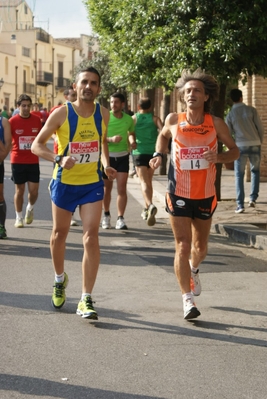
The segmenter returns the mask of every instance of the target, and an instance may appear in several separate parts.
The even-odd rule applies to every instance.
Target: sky
[[[78,37],[82,34],[90,35],[92,32],[87,16],[87,11],[82,1],[83,0],[26,0],[26,2],[33,12],[35,21],[34,26],[42,28],[55,38],[72,37]]]

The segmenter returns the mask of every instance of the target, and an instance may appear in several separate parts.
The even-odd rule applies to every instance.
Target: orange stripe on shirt
[[[184,170],[181,165],[183,161],[180,157],[181,149],[188,152],[190,154],[196,150],[201,147],[211,149],[209,150],[217,151],[217,136],[212,117],[210,114],[205,114],[204,121],[201,125],[191,125],[187,122],[185,112],[178,115],[177,131],[172,143],[172,152],[169,175],[170,182],[169,183],[169,192],[182,197],[194,199],[201,199],[210,197],[215,195],[215,187],[216,169],[215,164],[210,164],[204,170],[203,165],[203,157],[198,161],[192,158],[192,163],[189,156],[188,168],[190,168],[190,161],[192,165],[200,164],[200,169],[192,169]]]

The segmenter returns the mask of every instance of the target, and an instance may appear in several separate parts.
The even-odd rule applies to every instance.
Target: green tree
[[[267,76],[267,37],[266,33],[267,23],[267,4],[264,0],[244,1],[212,0],[134,0],[125,0],[119,3],[112,2],[88,0],[84,2],[88,8],[89,17],[94,30],[100,37],[101,47],[106,50],[110,57],[112,77],[122,83],[142,87],[148,87],[163,86],[167,88],[173,88],[175,82],[184,68],[196,69],[200,67],[215,75],[220,83],[227,83],[229,78],[238,77],[242,74],[259,74],[263,76]]]

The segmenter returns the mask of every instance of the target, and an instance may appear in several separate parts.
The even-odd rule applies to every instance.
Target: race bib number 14
[[[98,162],[99,158],[99,142],[97,141],[94,141],[90,142],[73,142],[69,143],[69,155],[74,157],[79,161],[76,163],[83,163],[81,164],[87,163]]]
[[[203,153],[209,150],[209,146],[203,146],[201,147],[192,147],[180,148],[180,168],[183,170],[196,170],[207,169],[209,166],[209,162],[203,158]]]

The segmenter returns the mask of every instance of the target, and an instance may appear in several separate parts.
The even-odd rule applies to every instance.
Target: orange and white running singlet
[[[211,197],[215,195],[215,187],[216,169],[215,164],[210,163],[203,158],[203,153],[208,150],[217,151],[217,137],[212,117],[210,114],[205,114],[204,121],[201,125],[190,125],[186,119],[186,113],[180,113],[178,116],[178,123],[175,127],[177,132],[172,131],[173,135],[171,155],[170,165],[168,175],[168,192],[184,198],[197,199],[202,199]]]

